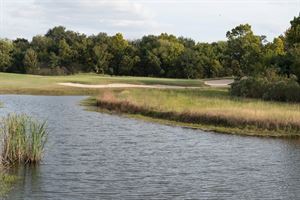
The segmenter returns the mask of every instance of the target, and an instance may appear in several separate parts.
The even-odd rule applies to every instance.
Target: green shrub
[[[260,98],[266,100],[280,101],[287,102],[300,102],[300,86],[298,82],[293,78],[279,77],[273,77],[271,78],[267,76],[265,77],[250,77],[240,80],[234,82],[231,87],[230,92],[232,96],[236,96],[252,98]]]
[[[11,114],[4,118],[3,118],[1,122],[0,135],[2,143],[1,157],[2,164],[25,164],[36,163],[41,160],[45,144],[47,139],[47,133],[46,122],[41,123],[25,115]]]
[[[230,90],[232,95],[245,97],[254,98],[258,98],[262,97],[266,89],[266,82],[264,79],[260,78],[255,78],[252,77],[238,81],[235,81],[232,85],[231,90]]]

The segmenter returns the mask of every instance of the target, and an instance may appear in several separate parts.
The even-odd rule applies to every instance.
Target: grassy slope
[[[87,89],[68,87],[60,86],[56,83],[65,82],[69,82],[89,84],[99,84],[120,83],[143,84],[158,84],[167,85],[190,86],[203,86],[203,82],[200,80],[171,79],[150,78],[140,77],[116,77],[104,76],[93,74],[82,74],[67,76],[44,76],[28,75],[18,74],[0,73],[0,94],[31,94],[54,95],[92,95],[98,93],[99,89]]]
[[[216,89],[202,88],[204,89],[182,90],[143,90],[139,89],[121,90],[115,90],[110,94],[105,94],[99,97],[100,100],[115,102],[125,102],[143,109],[149,110],[141,114],[144,117],[150,117],[154,114],[148,111],[154,111],[156,114],[160,112],[174,112],[184,115],[179,119],[175,117],[177,121],[182,122],[182,118],[186,117],[186,122],[194,115],[204,118],[205,123],[189,124],[182,124],[182,125],[191,127],[211,130],[219,132],[233,133],[247,135],[274,136],[299,136],[300,118],[300,104],[276,103],[250,99],[231,98],[226,89]],[[223,125],[215,122],[220,119],[231,125]],[[160,120],[166,120],[163,116]],[[126,107],[125,112],[130,108]],[[123,107],[127,105],[125,103]]]

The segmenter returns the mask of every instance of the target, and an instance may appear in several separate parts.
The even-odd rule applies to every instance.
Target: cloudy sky
[[[14,39],[18,37],[23,37],[29,39],[34,35],[39,34],[44,34],[50,28],[59,25],[63,25],[69,29],[88,34],[96,34],[100,32],[105,32],[112,34],[119,32],[123,33],[126,38],[131,39],[135,39],[147,34],[157,34],[163,32],[171,33],[180,36],[190,37],[198,41],[212,41],[223,40],[227,31],[242,23],[250,23],[257,34],[267,36],[269,40],[283,33],[289,26],[289,22],[294,16],[299,14],[300,8],[300,0],[0,0],[0,37]]]

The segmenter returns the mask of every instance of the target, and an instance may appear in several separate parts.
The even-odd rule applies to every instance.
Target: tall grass
[[[257,100],[240,98],[231,98],[226,90],[212,89],[182,90],[172,90],[168,91],[164,90],[148,90],[133,89],[129,90],[121,90],[107,91],[100,95],[96,99],[96,105],[107,110],[140,115],[154,118],[199,125],[206,125],[219,127],[238,128],[240,134],[253,135],[266,136],[283,136],[287,137],[296,136],[300,136],[300,104],[277,103],[273,102],[265,102]],[[216,127],[211,130],[217,130]]]
[[[2,119],[1,124],[0,132],[1,142],[1,163],[5,165],[16,164],[31,164],[38,163],[42,158],[44,147],[47,140],[47,131],[46,122],[41,123],[26,115],[20,114],[22,115],[11,114],[6,117]]]

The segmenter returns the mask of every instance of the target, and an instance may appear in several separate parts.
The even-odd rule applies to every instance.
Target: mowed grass
[[[190,123],[201,128],[212,130],[220,132],[234,133],[246,135],[275,136],[300,136],[300,104],[293,104],[269,102],[251,99],[233,98],[229,96],[227,89],[201,88],[203,89],[175,90],[156,90],[152,89],[148,90],[137,89],[117,90],[109,91],[105,92],[97,98],[98,105],[109,108],[109,110],[113,110],[115,105],[116,109],[131,114],[139,114],[143,116],[158,118],[166,120],[172,120],[181,123]]]
[[[61,86],[57,84],[59,83],[66,82],[88,84],[101,84],[120,83],[137,84],[152,85],[156,85],[188,86],[199,87],[204,85],[203,81],[199,80],[174,79],[160,78],[138,77],[113,77],[94,74],[80,74],[65,76],[46,76],[28,75],[22,74],[0,73],[0,94],[26,94],[49,95],[93,95],[98,93],[100,89],[94,89],[80,88]]]

